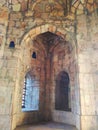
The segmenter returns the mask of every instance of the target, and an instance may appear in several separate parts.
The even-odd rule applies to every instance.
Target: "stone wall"
[[[40,49],[39,50],[39,45],[33,43],[33,38],[39,34],[49,31],[50,31],[58,35],[59,37],[59,35],[64,38],[64,36],[69,37],[69,33],[68,32],[68,36],[65,35],[65,32],[62,27],[61,29],[49,24],[47,24],[35,28],[29,31],[24,37],[21,44],[21,49],[18,49],[20,47],[16,46],[19,52],[18,59],[17,77],[15,93],[13,109],[13,127],[14,129],[16,125],[18,125],[37,122],[43,120],[50,120],[52,115],[51,116],[51,111],[53,111],[53,107],[51,110],[52,105],[53,106],[51,97],[51,93],[53,93],[52,88],[52,84],[50,83],[54,82],[51,78],[51,71],[52,71],[50,67],[51,65],[52,60],[48,57],[46,58],[45,54],[46,53],[41,50],[42,45],[40,45]],[[24,76],[27,70],[31,68],[32,68],[35,70],[38,68],[39,69],[41,69],[40,78],[40,109],[38,112],[26,113],[21,112],[22,91],[22,89]],[[72,81],[74,82],[71,82],[73,97],[71,98],[75,99],[76,94],[75,96],[74,86],[75,88],[74,80],[75,70],[73,70],[74,66],[72,68],[73,61],[74,63],[75,49],[75,44],[72,49],[70,43],[69,49],[67,49],[63,43],[60,44],[64,45],[61,47],[66,49],[64,49],[66,57],[65,59],[69,61],[68,62],[68,64],[63,62],[63,66],[62,64],[62,60],[59,61],[59,63],[56,65],[59,67],[61,66],[60,70],[64,69],[65,68],[67,70],[69,66],[70,72],[71,80]],[[72,103],[72,113],[67,114],[67,116],[70,116],[69,120],[75,117],[76,119],[76,109],[80,109],[76,107],[75,108],[75,104],[76,100],[73,100]],[[34,61],[31,57],[31,55],[33,51],[36,51],[38,55],[37,59],[35,60]],[[73,119],[71,122],[69,121],[67,123],[76,125],[75,124],[75,120]],[[67,51],[68,52],[72,51],[71,55],[67,55]],[[57,58],[57,54],[55,52],[54,54]],[[64,114],[66,118],[66,111]],[[32,120],[33,117],[36,120]],[[62,120],[63,118],[59,121],[63,122]],[[69,43],[66,43],[66,47],[67,45]],[[54,61],[52,64],[53,65],[54,65]],[[69,62],[70,62],[72,63],[69,64]],[[75,42],[71,43],[74,44],[74,43]],[[70,61],[69,59],[70,56]],[[60,64],[62,65],[57,65]],[[43,52],[43,54],[41,53]],[[53,78],[54,80],[54,77]]]
[[[38,116],[41,121],[44,115],[45,119],[48,119],[50,112],[58,118],[60,117],[60,119],[53,119],[57,121],[66,122],[66,118],[70,117],[68,123],[73,124],[77,126],[79,130],[93,130],[91,129],[98,130],[98,108],[97,103],[98,105],[97,97],[98,93],[97,91],[98,63],[97,52],[98,44],[97,46],[98,38],[98,4],[97,0],[88,0],[85,4],[85,0],[77,1],[65,9],[65,4],[63,0],[59,2],[52,0],[44,3],[43,1],[39,0],[37,2],[29,0],[29,4],[27,0],[15,0],[11,1],[1,0],[0,3],[0,64],[0,124],[0,130],[12,130],[18,125],[26,123],[30,123],[38,121]],[[46,102],[45,109],[46,110],[43,114],[43,108],[41,107],[41,113],[22,113],[21,111],[22,89],[24,76],[27,71],[31,65],[31,53],[30,48],[33,52],[32,42],[33,38],[39,34],[49,31],[63,37],[67,41],[74,46],[74,53],[75,54],[71,53],[72,61],[69,60],[67,53],[65,59],[55,64],[59,64],[59,70],[68,68],[70,64],[67,64],[65,60],[70,61],[71,66],[71,70],[67,69],[71,77],[71,83],[72,91],[71,89],[72,95],[71,94],[72,102],[72,113],[68,113],[58,112],[54,111],[53,106],[49,105],[54,103],[54,97],[50,98],[51,97],[50,93],[46,98]],[[44,76],[44,72],[41,72],[42,77],[42,81],[40,86],[42,87],[41,94],[41,99],[44,104],[44,96],[43,92],[44,90],[43,86],[45,78]],[[49,93],[49,88],[51,85],[51,92],[54,87],[54,81],[48,83],[47,89],[47,93]],[[9,49],[9,44],[11,41],[15,41],[15,49]],[[37,63],[37,65],[42,63],[43,61],[39,62],[41,63]],[[43,71],[44,67],[45,66],[41,66]],[[41,5],[45,8],[41,8],[40,6]],[[73,73],[73,68],[76,69]],[[64,52],[66,49],[64,45]],[[32,63],[36,64],[33,60]],[[57,55],[55,52],[55,57]],[[75,120],[72,118],[75,117]],[[75,67],[73,67],[74,63]],[[48,70],[48,66],[46,69]],[[52,96],[54,95],[52,92]]]
[[[6,41],[6,32],[8,24],[8,16],[9,14],[7,8],[0,8],[0,129],[3,130],[8,130],[6,129],[10,130],[11,122],[11,115],[12,105],[11,107],[12,94],[13,90],[14,82],[12,84],[9,76],[9,73],[11,77],[10,66],[9,61],[11,60],[10,56],[9,59],[5,53],[4,54],[4,49]]]
[[[77,60],[75,56],[75,45],[74,47],[71,43],[65,42],[66,43],[61,43],[56,47],[55,47],[53,55],[52,72],[52,83],[53,81],[52,88],[52,103],[51,108],[52,106],[52,112],[53,120],[59,122],[68,123],[66,124],[76,125],[76,114],[79,110],[79,104],[78,106],[76,105],[77,101],[78,98],[76,94],[77,82],[76,83],[77,79],[77,71],[76,66],[77,62],[76,62]],[[71,111],[63,111],[55,110],[55,97],[56,81],[57,75],[61,72],[64,71],[68,73],[69,75],[70,82],[70,86],[69,103],[70,108],[71,106]]]
[[[44,86],[45,82],[44,84],[45,79],[44,74],[44,54],[35,44],[34,46],[32,41],[27,41],[29,42],[25,42],[19,50],[18,60],[17,65],[18,63],[17,71],[16,86],[14,94],[13,110],[13,114],[12,116],[13,118],[12,125],[13,123],[12,128],[13,130],[16,126],[24,124],[29,124],[37,122],[42,121],[44,117]],[[24,78],[27,72],[29,71],[31,70],[36,79],[41,82],[40,83],[39,85],[40,87],[40,98],[39,111],[26,112],[22,112],[22,97],[24,81]],[[35,59],[32,58],[32,55],[33,51],[36,52],[37,56],[37,58]],[[39,57],[40,55],[42,56],[41,58]]]
[[[98,89],[97,80],[98,62],[98,58],[97,54],[98,50],[98,16],[96,12],[94,14],[85,16],[83,14],[81,17],[77,17],[77,34],[78,52],[78,57],[79,73],[80,91],[81,116],[81,130],[93,130],[91,129],[97,130],[98,128],[98,116],[97,95],[98,94],[97,87]]]

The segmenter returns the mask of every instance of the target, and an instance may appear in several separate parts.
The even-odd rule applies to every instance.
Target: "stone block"
[[[5,33],[6,31],[6,29],[4,25],[0,25],[0,33],[2,37]]]
[[[36,29],[36,35],[40,34],[41,33],[41,29],[42,28],[38,27]]]
[[[17,59],[12,59],[7,61],[7,67],[9,68],[13,68],[11,69],[16,68],[17,68]],[[13,69],[13,71],[14,71],[14,70]]]
[[[48,24],[47,26],[43,25],[41,27],[41,33],[43,33],[47,31],[48,31]]]
[[[26,0],[22,0],[21,5],[21,9],[22,11],[26,11],[27,9],[27,4],[28,4]]]
[[[34,35],[36,35],[36,30],[34,29],[30,31],[29,34],[30,37]]]
[[[18,0],[13,0],[12,3],[14,4],[18,4]],[[19,0],[19,1],[20,1],[21,0]]]
[[[11,130],[11,117],[7,115],[0,115],[0,130]]]
[[[15,21],[9,21],[9,27],[14,27],[15,25]]]
[[[78,63],[86,64],[84,63],[88,64],[86,63],[90,64],[91,62],[90,63],[91,59],[90,61],[90,56],[88,52],[86,50],[85,52],[79,53],[78,58]]]
[[[0,10],[0,19],[6,20],[7,22],[8,18],[8,11],[5,11],[3,8],[2,13]],[[5,7],[4,6],[4,8],[5,8]]]
[[[75,121],[73,113],[70,112],[60,111],[53,110],[53,114],[52,112],[53,116],[53,121],[65,123],[72,125],[75,125]]]
[[[93,92],[94,90],[94,86],[93,75],[92,74],[84,73],[80,73],[79,76],[80,88],[86,93],[88,93],[88,90]]]
[[[93,74],[94,84],[94,89],[97,94],[98,92],[98,73],[94,73],[96,74]]]
[[[76,128],[79,130],[80,130],[80,115],[76,114]]]
[[[3,62],[5,61],[1,60],[0,61],[1,65],[0,63],[0,70],[3,66]]]
[[[12,124],[12,130],[14,130],[16,127],[16,114],[14,114],[12,118],[13,118],[12,121],[13,119]]]
[[[20,21],[18,20],[22,18],[22,14],[19,12],[15,13],[11,13],[10,16],[10,20],[14,21],[12,20],[14,20],[18,21]]]
[[[16,12],[20,11],[20,9],[21,5],[17,3],[18,4],[14,4],[13,7],[13,11],[17,11]]]
[[[96,96],[92,95],[88,94],[90,95],[83,95],[85,96],[84,107],[83,105],[84,108],[82,108],[82,106],[81,107],[81,109],[83,109],[85,110],[85,113],[82,113],[82,115],[95,115],[95,109],[96,111],[95,102],[95,97]],[[90,108],[90,109],[89,110],[89,108]]]
[[[6,79],[1,78],[0,81],[0,85],[1,89],[3,87],[8,87],[9,81],[10,80]]]
[[[98,116],[98,90],[95,95],[95,114],[97,114]]]
[[[29,10],[30,11],[26,11],[25,15],[26,17],[30,17],[33,16],[33,12]]]
[[[9,114],[10,116],[11,113],[11,111],[12,107],[11,109],[12,105],[11,107],[12,103],[11,105],[12,101],[12,98],[13,88],[10,88],[6,86],[4,87],[0,87],[0,100],[1,98],[0,103],[0,114],[4,115],[5,114]]]
[[[82,63],[78,64],[80,74],[81,73],[92,73],[92,68],[91,64],[87,63],[86,64],[84,63],[80,64]],[[90,61],[89,60],[89,62],[90,62]]]
[[[7,68],[7,64],[5,62],[5,66],[3,63],[3,67],[5,68],[2,68],[0,74],[0,78],[3,79],[6,77],[7,71],[6,66]]]
[[[55,34],[56,30],[56,26],[52,26],[50,25],[48,29],[50,32],[54,32]]]
[[[88,115],[90,116],[81,116],[81,129],[84,130],[97,130],[98,128],[98,122],[97,124],[98,119],[97,121],[98,116],[94,116]]]

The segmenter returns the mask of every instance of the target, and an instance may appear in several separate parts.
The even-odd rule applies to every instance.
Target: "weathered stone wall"
[[[6,129],[10,130],[11,122],[11,109],[12,111],[11,107],[12,109],[11,104],[12,96],[14,81],[12,85],[10,78],[11,74],[10,68],[11,64],[10,66],[9,62],[11,59],[10,57],[8,58],[6,53],[4,53],[4,49],[6,41],[6,35],[8,23],[8,16],[9,14],[7,8],[0,8],[0,129],[3,130],[8,130]]]
[[[68,122],[74,122],[78,128],[82,130],[93,130],[91,129],[98,130],[98,108],[97,103],[98,105],[97,96],[98,95],[97,88],[97,79],[98,75],[97,70],[98,66],[97,59],[97,52],[98,44],[97,46],[98,38],[98,9],[95,14],[94,11],[98,6],[98,1],[88,0],[86,3],[84,0],[78,1],[74,3],[70,7],[70,12],[65,12],[69,10],[69,5],[66,9],[64,4],[65,4],[63,0],[59,2],[53,0],[44,4],[44,1],[38,0],[37,2],[29,0],[29,4],[27,0],[15,0],[11,1],[1,0],[0,3],[0,130],[12,130],[18,125],[26,123],[31,123],[39,119],[35,117],[43,118],[43,117],[44,113],[46,118],[49,116],[48,110],[50,110],[48,103],[50,103],[50,93],[47,97],[45,108],[46,112],[41,114],[39,111],[39,117],[37,113],[22,113],[21,111],[22,89],[24,76],[29,67],[31,67],[30,59],[30,52],[29,48],[33,49],[31,46],[33,37],[41,33],[49,31],[57,34],[62,36],[65,40],[70,42],[71,44],[75,43],[76,47],[74,49],[76,52],[75,57],[71,56],[74,62],[76,67],[75,73],[76,78],[74,82],[71,82],[73,95],[71,95],[72,101],[72,112],[70,117],[68,113],[64,113],[65,116],[62,117],[63,113],[58,112],[55,114],[57,118],[61,117],[59,121],[66,120],[67,116],[71,118],[74,114],[75,119],[75,123],[73,120]],[[9,45],[10,41],[15,41],[15,49],[9,49]],[[44,75],[43,77],[41,85],[42,89],[42,102],[44,102],[43,89],[44,79]],[[71,65],[72,67],[72,72],[70,72],[71,80],[73,80],[73,67],[73,61]],[[47,93],[49,93],[49,87],[53,84],[49,81],[47,88]],[[64,59],[64,67],[60,69],[65,69],[67,64]],[[42,70],[43,70],[44,66],[42,66]],[[77,80],[79,75],[79,81]],[[26,55],[27,52],[29,55]],[[42,9],[40,5],[42,5]],[[42,71],[42,75],[44,74]],[[52,87],[51,92],[53,88]],[[53,110],[53,108],[50,109]]]
[[[77,82],[76,83],[77,79],[77,71],[76,66],[77,62],[76,62],[77,60],[75,56],[75,47],[77,46],[70,44],[72,43],[64,42],[66,43],[61,43],[56,47],[55,47],[53,55],[53,61],[52,66],[53,64],[52,71],[52,83],[53,81],[52,88],[52,103],[51,108],[52,106],[52,112],[53,120],[59,122],[68,123],[66,124],[77,125],[75,124],[76,122],[76,114],[79,110],[79,106],[76,105],[76,102],[78,98],[76,94]],[[57,76],[60,72],[64,71],[68,73],[69,74],[70,82],[70,92],[69,105],[71,109],[71,111],[63,111],[55,110],[55,97],[56,81]]]
[[[51,104],[51,92],[53,93],[52,85],[51,83],[52,79],[50,78],[51,76],[51,70],[50,66],[51,66],[50,62],[51,60],[50,58],[45,56],[45,52],[43,55],[42,52],[44,51],[40,50],[39,51],[39,45],[33,43],[33,40],[35,36],[44,32],[50,31],[57,34],[59,37],[59,35],[63,37],[63,39],[66,35],[66,39],[69,38],[71,32],[65,34],[64,28],[58,28],[55,26],[46,24],[35,28],[29,31],[24,37],[21,44],[21,49],[17,50],[20,51],[20,55],[18,57],[18,68],[17,73],[18,77],[16,81],[16,85],[15,96],[14,104],[13,109],[14,107],[13,114],[13,129],[16,125],[20,125],[26,123],[31,123],[42,120],[50,120],[51,118],[51,106],[54,104]],[[32,67],[35,71],[39,66],[41,70],[41,72],[40,77],[41,75],[40,83],[40,87],[41,91],[40,95],[40,108],[39,112],[35,112],[31,113],[30,114],[21,112],[22,91],[23,82],[23,81],[26,70]],[[37,51],[38,55],[37,60],[31,60],[31,55],[32,51]],[[75,117],[76,111],[75,113],[75,101],[73,101],[73,105],[72,106],[74,107],[73,110],[74,115],[72,114],[67,114],[70,115],[69,121],[72,117],[71,116]],[[73,48],[72,47],[73,52],[70,57],[71,59],[71,63],[73,63],[74,58],[75,44]],[[73,79],[74,71],[72,65],[70,65],[70,68],[72,80],[75,80]],[[72,83],[73,89],[73,96],[75,99],[75,94],[74,90],[75,84]],[[66,52],[67,53],[66,47],[65,46],[61,46],[63,47]],[[70,123],[75,125],[75,121],[74,121]],[[68,59],[68,55],[65,54],[67,59]],[[71,47],[69,47],[69,51],[71,51]],[[59,64],[62,64],[62,61],[60,61]],[[62,119],[58,121],[64,122],[62,120]],[[65,64],[63,64],[65,67],[66,63],[63,62]],[[33,117],[36,120],[32,120]],[[42,44],[41,46],[40,44],[40,49],[41,49]],[[43,59],[44,57],[45,61],[41,59]],[[67,68],[69,67],[67,64]],[[18,48],[18,46],[15,47]],[[63,114],[66,115],[66,113]],[[73,26],[72,27],[73,29]],[[46,68],[45,67],[46,65]],[[66,67],[65,68],[66,70]],[[45,71],[46,70],[46,73]],[[52,110],[53,112],[53,109]]]
[[[44,84],[45,80],[44,73],[44,52],[38,48],[38,45],[33,45],[32,39],[29,40],[31,41],[25,41],[19,50],[18,60],[17,75],[16,82],[16,86],[14,94],[13,109],[13,114],[12,129],[13,129],[17,126],[15,125],[30,124],[36,122],[42,121],[44,118],[44,99],[45,101],[44,92]],[[22,112],[22,97],[24,81],[24,78],[27,72],[31,70],[33,73],[34,76],[35,74],[35,78],[40,82],[39,86],[40,92],[40,98],[39,111],[26,112]],[[37,58],[35,59],[32,58],[32,55],[33,51],[36,52],[37,56]],[[41,58],[39,57],[42,56]]]
[[[98,67],[98,30],[98,15],[96,12],[91,15],[82,15],[81,17],[77,17],[77,34],[78,52],[78,57],[79,73],[80,91],[81,116],[81,130],[93,130],[91,129],[97,130],[98,128],[98,107],[97,103],[98,87],[97,83]]]
[[[12,104],[14,97],[14,93],[16,81],[17,65],[17,58],[15,58],[14,53],[10,50],[7,48],[6,47],[5,52],[2,58],[2,65],[0,70],[1,74],[0,79],[1,83],[0,84],[1,90],[0,88],[1,102],[2,102],[0,106],[1,106],[0,111],[1,111],[1,115],[0,118],[2,115],[1,122],[0,128],[3,130],[11,129],[12,114],[13,108],[12,109]]]

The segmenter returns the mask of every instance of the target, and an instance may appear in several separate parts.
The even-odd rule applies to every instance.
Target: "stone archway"
[[[32,46],[34,42],[34,38],[40,34],[47,33],[45,32],[50,32],[59,36],[65,40],[66,40],[66,34],[67,36],[66,31],[61,28],[57,28],[56,26],[48,24],[40,26],[39,26],[35,28],[30,30],[27,34],[24,35],[20,44],[21,50],[20,48],[20,53],[18,66],[19,66],[18,70],[19,74],[19,79],[16,80],[17,84],[16,93],[15,91],[16,97],[18,102],[16,103],[17,109],[13,112],[16,113],[13,117],[13,123],[15,123],[15,126],[23,124],[28,123],[37,122],[39,117],[39,121],[44,120],[43,111],[41,114],[41,112],[43,108],[42,106],[41,111],[38,112],[24,113],[21,112],[21,106],[22,94],[23,80],[24,76],[28,69],[30,69],[31,65],[31,58],[30,56],[32,52],[33,49],[34,51],[35,52],[39,50],[35,48],[37,47]],[[69,48],[69,50],[70,56],[73,56],[72,61],[71,60],[69,61],[73,63],[71,64],[68,63],[68,67],[70,68],[70,71],[72,71],[72,64],[74,64],[74,68],[76,63],[75,58],[74,60],[76,53],[75,55],[76,48],[74,42],[72,42],[72,45],[68,42],[66,41],[66,45],[64,45],[63,47],[63,43],[61,48],[60,46],[59,54],[61,55],[62,58],[62,54],[60,54],[62,50],[62,47],[63,49],[63,51],[68,51]],[[55,119],[57,115],[60,116],[60,117],[62,116],[61,112],[58,111],[57,110],[57,114],[52,105],[54,102],[54,90],[52,92],[52,89],[54,89],[54,85],[54,80],[52,81],[45,87],[49,88],[49,86],[51,86],[51,90],[52,94],[51,93],[52,101],[50,107],[51,110],[50,111],[47,115],[46,113],[45,116],[50,114],[51,111],[51,119],[52,117],[54,121],[58,121],[56,120]],[[62,119],[58,120],[62,122],[64,121],[62,121],[65,117],[66,119],[66,115],[69,116],[70,120],[67,122],[66,121],[63,123],[67,123],[71,124],[75,125],[75,120],[73,120],[73,117],[76,118],[76,115],[74,115],[75,112],[74,107],[75,107],[73,104],[73,108],[71,113],[64,113],[62,112],[65,116],[64,115]],[[38,53],[39,53],[44,57],[45,53],[44,51],[40,51],[45,47],[43,45],[39,43],[39,45],[41,49]],[[74,82],[73,88],[72,95],[74,98],[74,105],[76,101],[75,98],[75,92],[74,88],[75,83]],[[57,53],[55,48],[54,51],[54,56],[55,54],[53,61],[53,65],[55,61],[55,55],[57,58]],[[41,105],[43,104],[46,99],[44,99],[42,95],[42,97],[40,95],[40,98],[43,98],[42,104]],[[36,70],[38,70],[38,74],[41,69],[35,66]],[[36,64],[37,61],[33,60],[32,63]],[[70,73],[71,77],[71,80],[74,75]],[[64,68],[65,67],[61,68],[60,67],[60,71],[62,69],[66,69],[66,67]],[[44,75],[42,81],[46,78],[45,77]],[[44,58],[42,60],[44,64]],[[50,89],[47,89],[48,93]],[[32,120],[33,116],[35,120]],[[52,74],[53,79],[55,78]],[[73,48],[72,51],[70,50],[72,48]],[[40,83],[43,84],[44,84],[44,82]],[[47,108],[47,105],[44,107]],[[57,47],[57,51],[58,49],[59,47]],[[71,48],[70,48],[70,44],[71,46]],[[28,60],[28,61],[26,60],[27,58]],[[42,66],[43,68],[45,67],[43,66]],[[56,74],[58,73],[53,73]],[[61,60],[60,62],[62,62]],[[64,60],[63,62],[65,62]],[[72,73],[74,73],[73,71]],[[65,47],[66,46],[66,49]],[[63,64],[64,66],[64,63]],[[47,110],[48,112],[48,109]],[[28,121],[29,119],[29,122]]]

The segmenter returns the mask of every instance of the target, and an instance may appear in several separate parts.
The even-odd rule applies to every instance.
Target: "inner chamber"
[[[50,32],[47,32],[40,34],[33,38],[33,43],[29,50],[30,59],[29,70],[25,73],[24,80],[25,78],[25,83],[23,87],[22,106],[21,108],[23,112],[23,113],[28,114],[29,111],[32,114],[28,116],[26,115],[24,119],[28,123],[43,121],[48,121],[52,120],[54,121],[66,123],[75,125],[74,124],[75,120],[74,115],[74,103],[75,105],[74,88],[75,83],[74,80],[75,74],[74,55],[74,51],[70,43],[60,36],[56,34],[54,34]],[[65,117],[67,116],[65,115],[69,116],[69,119]],[[27,94],[28,92],[28,97],[26,96]],[[31,107],[30,109],[30,105],[31,103]]]

